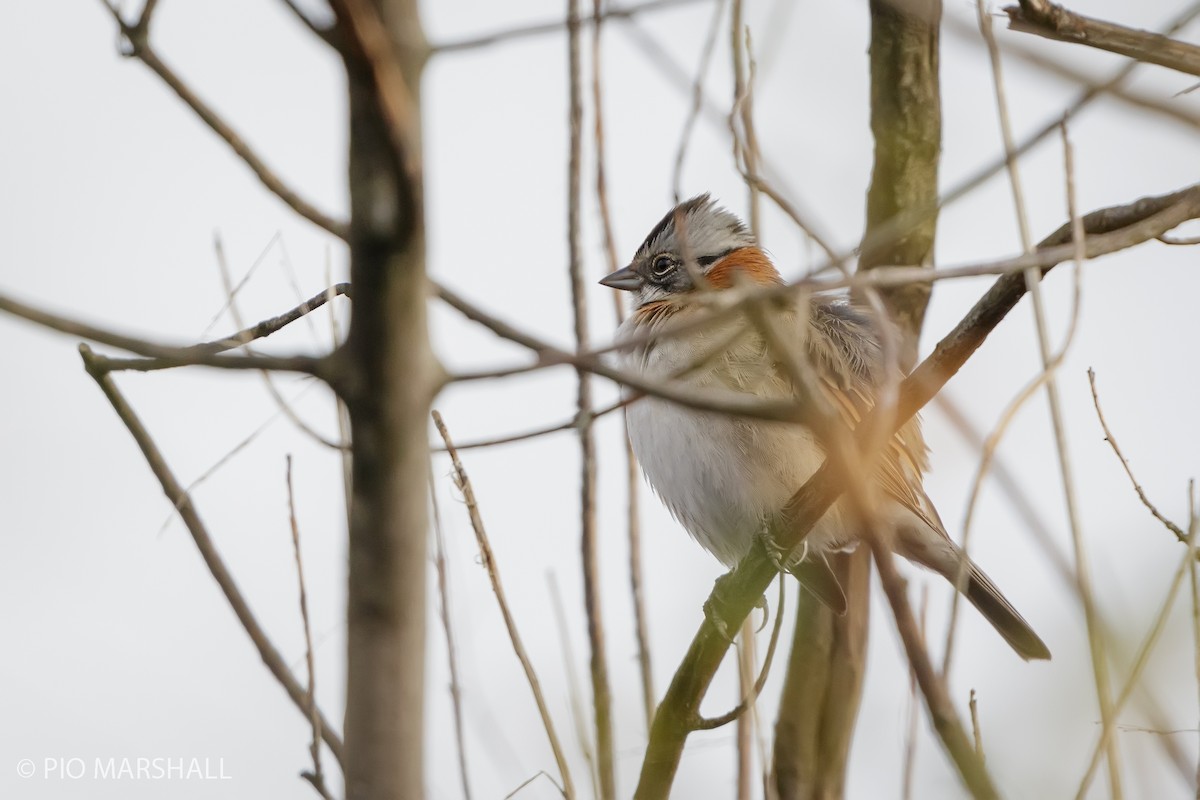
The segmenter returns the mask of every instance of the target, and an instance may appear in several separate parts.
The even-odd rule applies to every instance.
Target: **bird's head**
[[[779,275],[749,229],[737,216],[721,207],[706,193],[679,204],[663,217],[644,240],[629,265],[600,280],[603,285],[633,293],[638,308],[657,301],[676,299],[695,291],[700,283],[717,290],[732,288],[739,278],[753,283],[771,285],[780,283]]]

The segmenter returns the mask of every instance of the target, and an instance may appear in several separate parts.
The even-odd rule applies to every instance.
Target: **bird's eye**
[[[661,254],[656,256],[652,263],[652,271],[654,277],[660,279],[665,277],[671,273],[676,267],[676,262],[669,254]]]

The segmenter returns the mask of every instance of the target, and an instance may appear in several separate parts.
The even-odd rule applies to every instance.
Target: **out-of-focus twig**
[[[432,54],[442,54],[474,49],[546,34],[562,32],[568,27],[561,19],[511,28],[477,36],[443,42],[435,45],[431,49]],[[631,19],[640,13],[700,2],[704,0],[649,0],[639,5],[624,7],[613,4],[601,14],[578,18],[579,25],[594,24],[603,19]]]

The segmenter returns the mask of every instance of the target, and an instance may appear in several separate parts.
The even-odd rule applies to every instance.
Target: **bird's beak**
[[[641,288],[643,284],[643,280],[631,267],[627,266],[602,278],[599,282],[603,285],[616,289],[628,291],[635,291]]]

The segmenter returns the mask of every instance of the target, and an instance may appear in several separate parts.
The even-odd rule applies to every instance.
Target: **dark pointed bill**
[[[602,278],[599,282],[603,285],[616,289],[628,291],[635,291],[641,288],[643,281],[641,277],[633,270],[629,267],[625,267]]]

